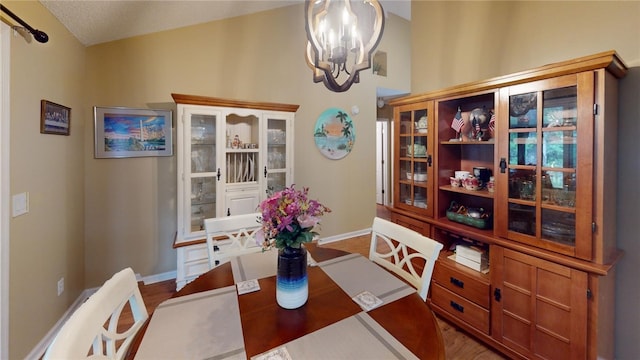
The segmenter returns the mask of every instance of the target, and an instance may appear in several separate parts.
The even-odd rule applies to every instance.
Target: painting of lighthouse
[[[172,156],[172,112],[168,110],[162,110],[119,108],[104,108],[94,107],[96,137],[95,142],[96,158],[140,157],[147,156]]]

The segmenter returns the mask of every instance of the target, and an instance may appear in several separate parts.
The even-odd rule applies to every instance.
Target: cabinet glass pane
[[[509,105],[509,129],[522,128],[535,128],[537,125],[537,93],[529,93],[525,94],[510,96]]]
[[[542,211],[542,237],[547,240],[567,245],[574,246],[575,244],[575,214],[543,208]]]
[[[191,137],[191,173],[214,172],[216,169],[216,141],[216,116],[212,115],[193,114],[191,117],[191,127],[190,131]]]
[[[571,172],[553,171],[547,171],[542,176],[542,202],[546,204],[574,208],[576,197],[575,195],[577,182],[576,180],[575,173]]]
[[[413,206],[415,206],[421,208],[427,208],[427,202],[426,189],[427,188],[423,187],[414,186],[414,197]]]
[[[577,88],[573,86],[569,87],[549,90],[543,92],[543,127],[575,126],[577,122]]]
[[[406,111],[404,112],[400,112],[400,134],[403,135],[409,134],[412,132],[413,128],[413,124],[412,115],[410,111]]]
[[[412,205],[411,188],[412,187],[408,184],[400,184],[400,192],[399,196],[400,202],[401,202],[408,205]]]
[[[576,168],[577,150],[576,139],[577,133],[574,129],[573,131],[547,131],[543,132],[543,137],[542,152],[543,162],[542,166],[546,167],[563,168]]]
[[[279,191],[284,190],[287,185],[286,182],[286,173],[282,172],[278,173],[272,173],[268,174],[267,179],[267,195],[269,196],[274,193]]]
[[[537,162],[537,132],[511,132],[509,135],[509,164],[514,165],[535,165]]]
[[[203,230],[203,222],[205,218],[215,217],[216,177],[200,177],[191,179],[191,231],[196,231]]]
[[[536,199],[536,190],[537,184],[535,170],[510,169],[509,174],[509,199],[519,199],[532,201]]]
[[[284,169],[287,167],[286,160],[286,155],[287,151],[286,144],[286,121],[277,119],[268,119],[267,139],[268,141],[267,148],[268,146],[267,157],[267,165],[268,169]]]
[[[534,206],[530,206],[519,204],[509,203],[509,217],[508,226],[509,230],[529,235],[535,236],[536,228],[536,212]]]

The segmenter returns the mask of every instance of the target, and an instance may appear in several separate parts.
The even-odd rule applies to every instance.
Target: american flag
[[[495,128],[495,114],[492,110],[491,115],[491,117],[488,125],[491,132],[494,132]]]
[[[459,106],[456,114],[452,122],[451,127],[453,129],[458,133],[459,133],[464,124],[464,120],[462,119],[461,110]]]

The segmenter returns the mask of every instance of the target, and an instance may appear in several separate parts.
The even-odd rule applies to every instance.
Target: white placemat
[[[371,261],[359,254],[351,254],[321,262],[317,264],[335,281],[350,297],[354,297],[366,291],[381,299],[385,304],[396,300],[408,295],[416,292],[416,290]]]
[[[278,359],[287,359],[287,355],[292,359],[330,359],[334,360],[341,359],[416,359],[418,358],[366,313],[362,312],[355,315],[292,341],[284,345],[253,357],[254,360]]]
[[[234,282],[237,283],[253,279],[258,279],[276,275],[278,254],[277,250],[273,249],[268,251],[251,253],[230,257]]]
[[[266,277],[275,276],[277,272],[278,250],[276,249],[272,249],[267,251],[251,253],[231,257],[230,259],[234,281],[236,284],[247,280],[264,278]],[[311,256],[309,252],[307,252],[307,263],[311,266],[315,266],[316,262]]]
[[[135,358],[140,359],[246,359],[237,295],[235,285],[223,288],[194,294],[167,300],[160,304],[156,309],[151,319]]]

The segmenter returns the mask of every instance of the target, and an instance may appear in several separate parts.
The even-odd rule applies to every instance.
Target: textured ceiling
[[[180,1],[100,0],[71,1],[67,0],[39,0],[43,5],[85,46],[171,29],[268,10],[303,2],[303,0],[216,0],[194,1],[190,0]],[[410,20],[410,0],[381,0],[384,10]]]

